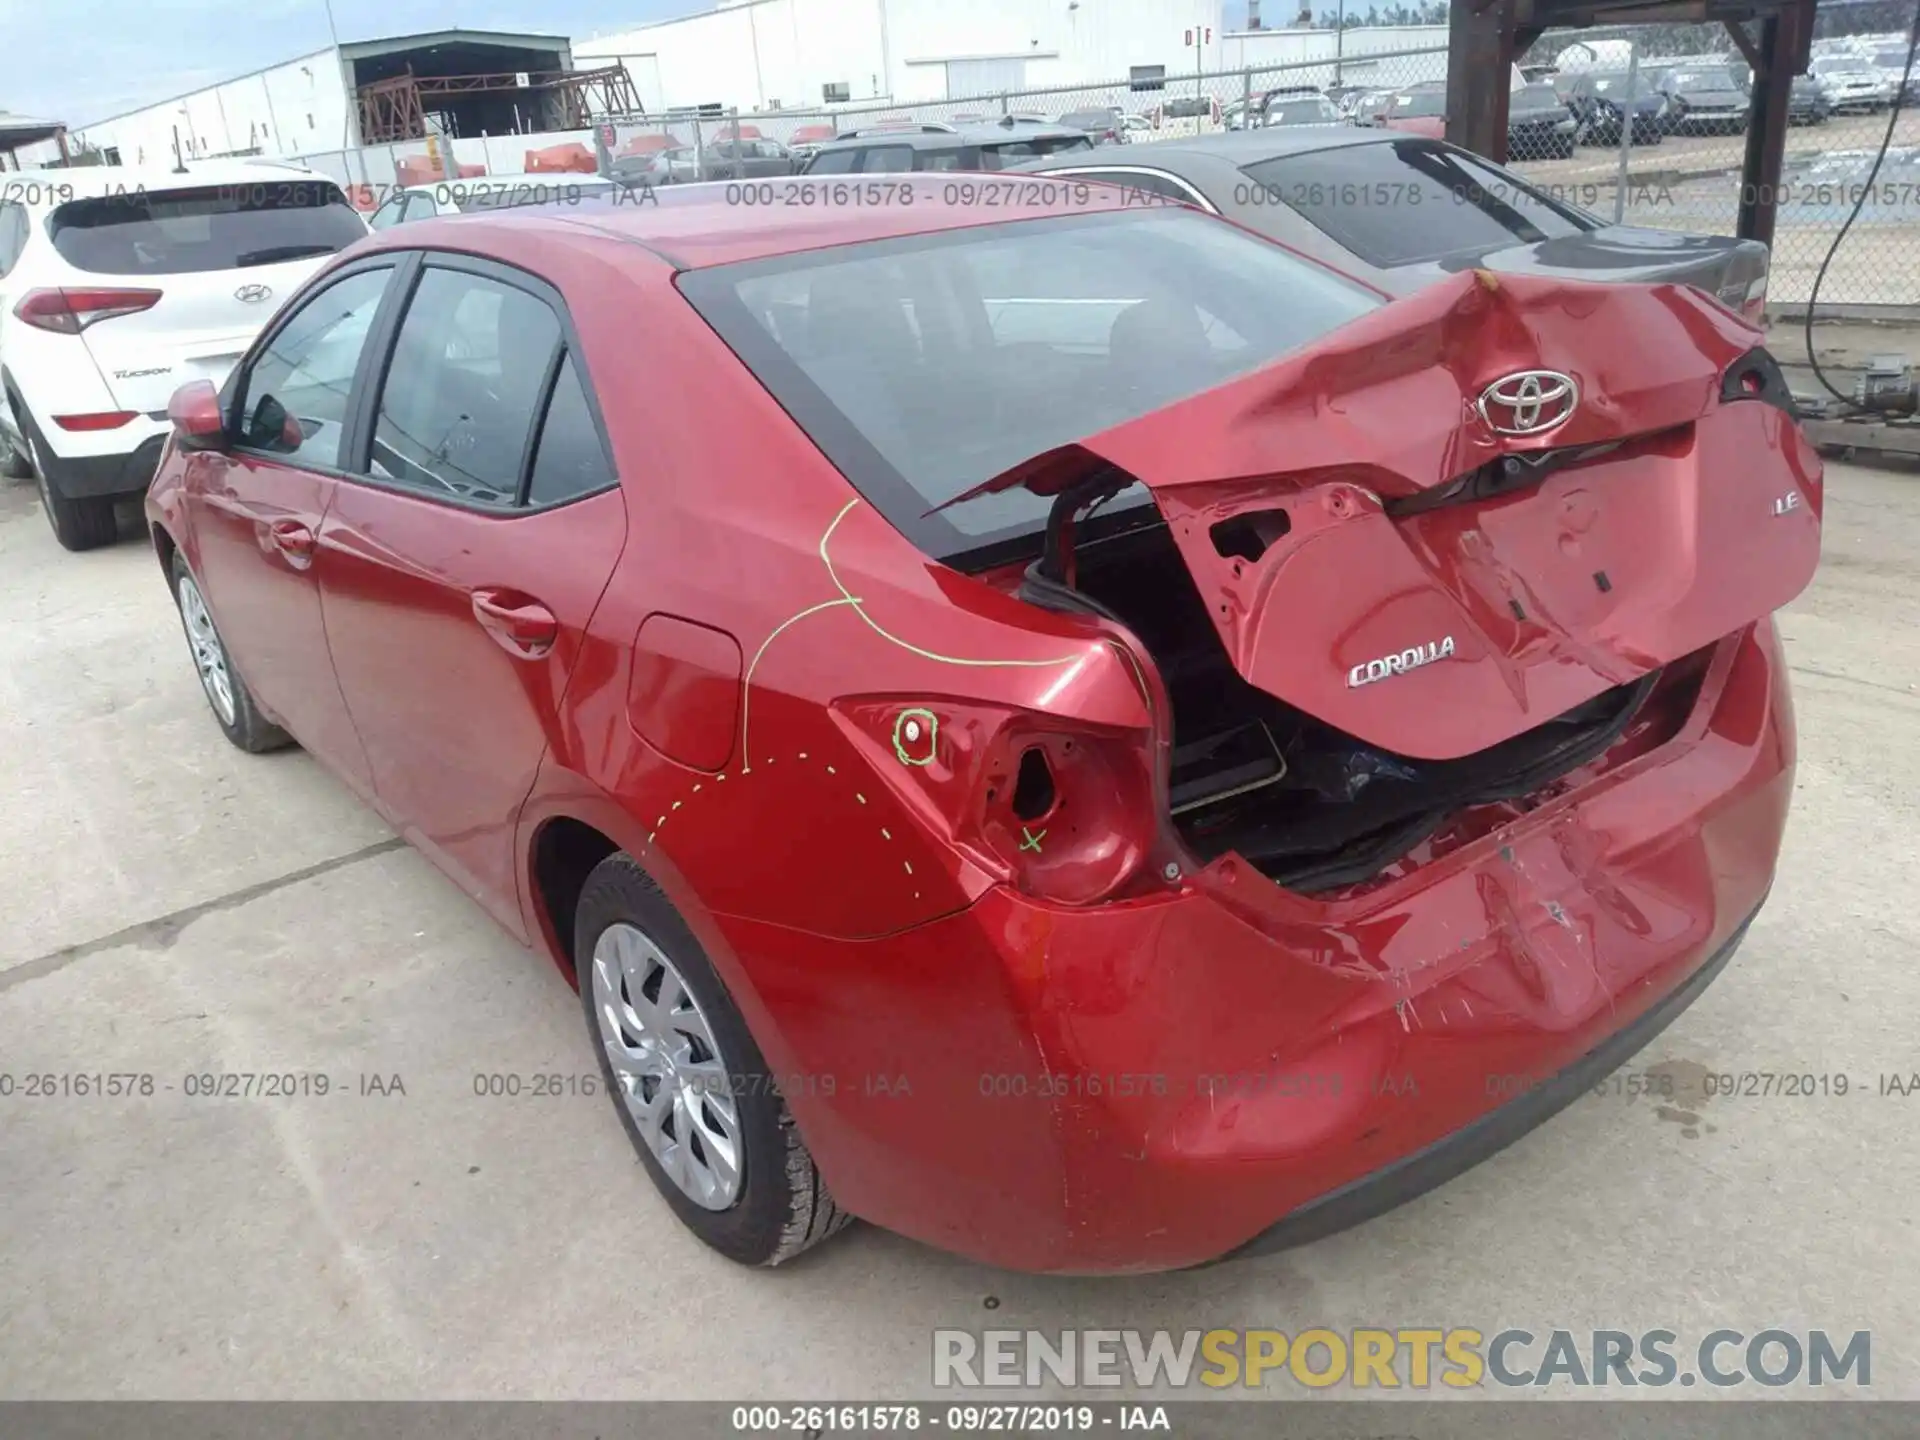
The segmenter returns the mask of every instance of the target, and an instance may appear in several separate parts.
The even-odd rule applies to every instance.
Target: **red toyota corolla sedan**
[[[778,1263],[857,1216],[993,1264],[1045,1272],[1143,1271],[1297,1242],[1378,1212],[1485,1156],[1604,1078],[1692,1000],[1727,960],[1769,890],[1788,808],[1795,748],[1786,669],[1770,614],[1806,586],[1818,560],[1821,472],[1756,331],[1698,291],[1460,275],[1398,302],[1217,219],[1067,181],[895,176],[876,184],[794,181],[806,205],[729,205],[724,189],[403,226],[350,249],[289,303],[219,394],[185,388],[147,515],[213,714],[244,751],[303,744],[577,988],[615,1107],[664,1200],[714,1248],[744,1263]]]

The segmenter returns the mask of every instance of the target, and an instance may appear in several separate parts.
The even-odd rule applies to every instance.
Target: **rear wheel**
[[[20,412],[18,417],[22,434],[28,449],[32,472],[36,476],[43,510],[58,542],[67,550],[77,552],[98,548],[115,543],[118,534],[113,497],[69,497],[62,493],[49,474],[49,448],[30,415]]]
[[[214,717],[232,744],[249,753],[262,753],[287,746],[292,741],[286,732],[262,717],[247,686],[229,658],[199,586],[184,558],[176,552],[172,565],[175,598],[196,669]]]
[[[23,480],[33,477],[34,469],[23,438],[17,445],[5,430],[0,430],[0,477],[16,480]],[[17,406],[12,406],[10,398],[5,402],[11,407],[13,424],[17,429],[20,424],[20,414]]]
[[[649,1177],[681,1221],[708,1245],[736,1262],[758,1266],[778,1265],[848,1225],[851,1217],[834,1203],[746,1025],[690,928],[648,874],[623,853],[601,862],[588,877],[576,906],[574,956],[582,1005],[610,1096]]]

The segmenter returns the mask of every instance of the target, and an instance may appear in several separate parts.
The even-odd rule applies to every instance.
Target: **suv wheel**
[[[0,478],[20,480],[31,478],[35,472],[31,459],[24,447],[24,440],[18,447],[4,430],[0,430]],[[14,408],[13,417],[16,428],[19,423],[19,412]]]
[[[48,448],[30,415],[16,411],[30,453],[31,467],[37,479],[42,506],[58,542],[69,551],[85,551],[114,543],[119,535],[113,497],[70,497],[63,495],[49,475]]]
[[[589,874],[576,907],[574,958],[582,1003],[609,1094],[651,1180],[680,1220],[708,1245],[737,1262],[755,1266],[778,1265],[846,1226],[852,1218],[834,1203],[744,1021],[693,933],[650,876],[625,854],[615,853]]]

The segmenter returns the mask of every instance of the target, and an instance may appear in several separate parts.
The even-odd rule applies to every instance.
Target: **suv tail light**
[[[966,853],[982,870],[1026,893],[1067,905],[1085,905],[1167,889],[1152,765],[1153,737],[1143,713],[1139,727],[1088,724],[1047,713],[936,698],[891,696],[842,701],[834,708],[841,723],[921,822]]]
[[[14,315],[25,323],[47,331],[76,335],[89,326],[103,320],[142,312],[153,307],[162,297],[162,291],[147,289],[39,288],[27,292],[14,307]]]

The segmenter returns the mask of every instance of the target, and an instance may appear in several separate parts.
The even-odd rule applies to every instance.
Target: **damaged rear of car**
[[[1792,719],[1770,615],[1807,585],[1819,556],[1820,468],[1755,330],[1688,286],[1592,286],[1466,271],[1398,302],[1197,213],[1132,211],[968,228],[690,272],[681,290],[957,604],[935,657],[958,663],[940,691],[898,699],[961,748],[938,771],[896,766],[887,776],[986,878],[971,906],[888,941],[904,959],[990,967],[1051,1085],[1004,1125],[1036,1125],[1059,1172],[981,1187],[949,1133],[938,1186],[904,1214],[834,1183],[855,1211],[962,1252],[1037,1270],[1153,1269],[1324,1233],[1434,1184],[1553,1112],[1656,1033],[1728,956],[1770,883],[1791,786]],[[990,658],[1021,627],[1087,642],[1065,676]],[[855,572],[834,579],[848,597],[913,581]]]

